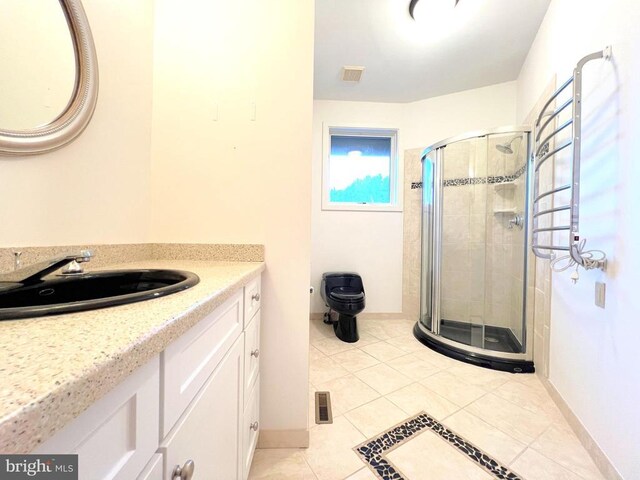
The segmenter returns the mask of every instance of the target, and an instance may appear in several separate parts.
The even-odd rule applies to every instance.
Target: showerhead
[[[508,141],[502,144],[500,144],[496,145],[496,148],[499,152],[510,155],[514,153],[512,146],[513,142],[521,136],[517,135],[516,135]]]
[[[514,154],[513,150],[510,145],[511,145],[511,142],[510,142],[506,144],[500,144],[496,145],[496,149],[500,152],[506,154]]]

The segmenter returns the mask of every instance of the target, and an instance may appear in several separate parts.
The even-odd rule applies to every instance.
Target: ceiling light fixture
[[[422,4],[430,4],[429,7],[433,12],[432,13],[438,12],[456,7],[460,0],[423,0]],[[415,10],[417,5],[420,0],[411,0],[409,6],[409,12],[411,17],[416,21]]]

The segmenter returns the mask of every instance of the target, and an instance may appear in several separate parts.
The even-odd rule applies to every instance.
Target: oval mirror
[[[87,19],[80,0],[1,0],[0,5],[0,109],[0,154],[11,155],[25,155],[43,153],[59,148],[75,139],[84,129],[90,120],[96,105],[98,86],[98,75],[95,49]]]

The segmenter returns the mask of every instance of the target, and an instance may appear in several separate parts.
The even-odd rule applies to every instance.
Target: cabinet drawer
[[[162,454],[154,454],[152,458],[147,465],[141,474],[137,478],[137,480],[163,480],[163,473]]]
[[[50,454],[61,453],[74,453],[79,455],[79,472],[83,480],[129,480],[137,478],[157,449],[159,426],[159,361],[158,356],[137,370],[113,390],[99,400],[72,422],[39,447],[34,453]]]
[[[243,358],[243,341],[239,338],[203,386],[160,447],[160,451],[164,454],[164,479],[173,479],[176,466],[182,466],[189,460],[194,462],[194,479],[211,480],[238,480],[242,473],[241,442],[239,429],[242,414]]]
[[[242,309],[242,290],[232,297],[167,347],[161,356],[161,419],[162,439],[166,436],[187,406],[207,380],[220,361],[238,338],[243,330]]]
[[[259,375],[260,357],[260,326],[261,316],[260,311],[258,311],[245,331],[244,342],[244,352],[245,356],[244,365],[244,391],[248,393]],[[249,396],[245,395],[245,406],[249,400]]]
[[[261,276],[258,276],[249,282],[244,289],[244,324],[246,328],[255,313],[259,310],[261,302]]]
[[[258,378],[254,385],[252,390],[249,395],[249,399],[243,417],[242,435],[243,437],[242,458],[243,462],[243,479],[246,480],[249,474],[254,453],[258,440],[260,424],[259,423],[260,417],[259,413],[260,395],[260,379]]]

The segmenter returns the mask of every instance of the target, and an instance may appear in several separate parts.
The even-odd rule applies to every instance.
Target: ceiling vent
[[[342,80],[349,82],[360,82],[365,67],[359,66],[344,66],[343,69]]]

